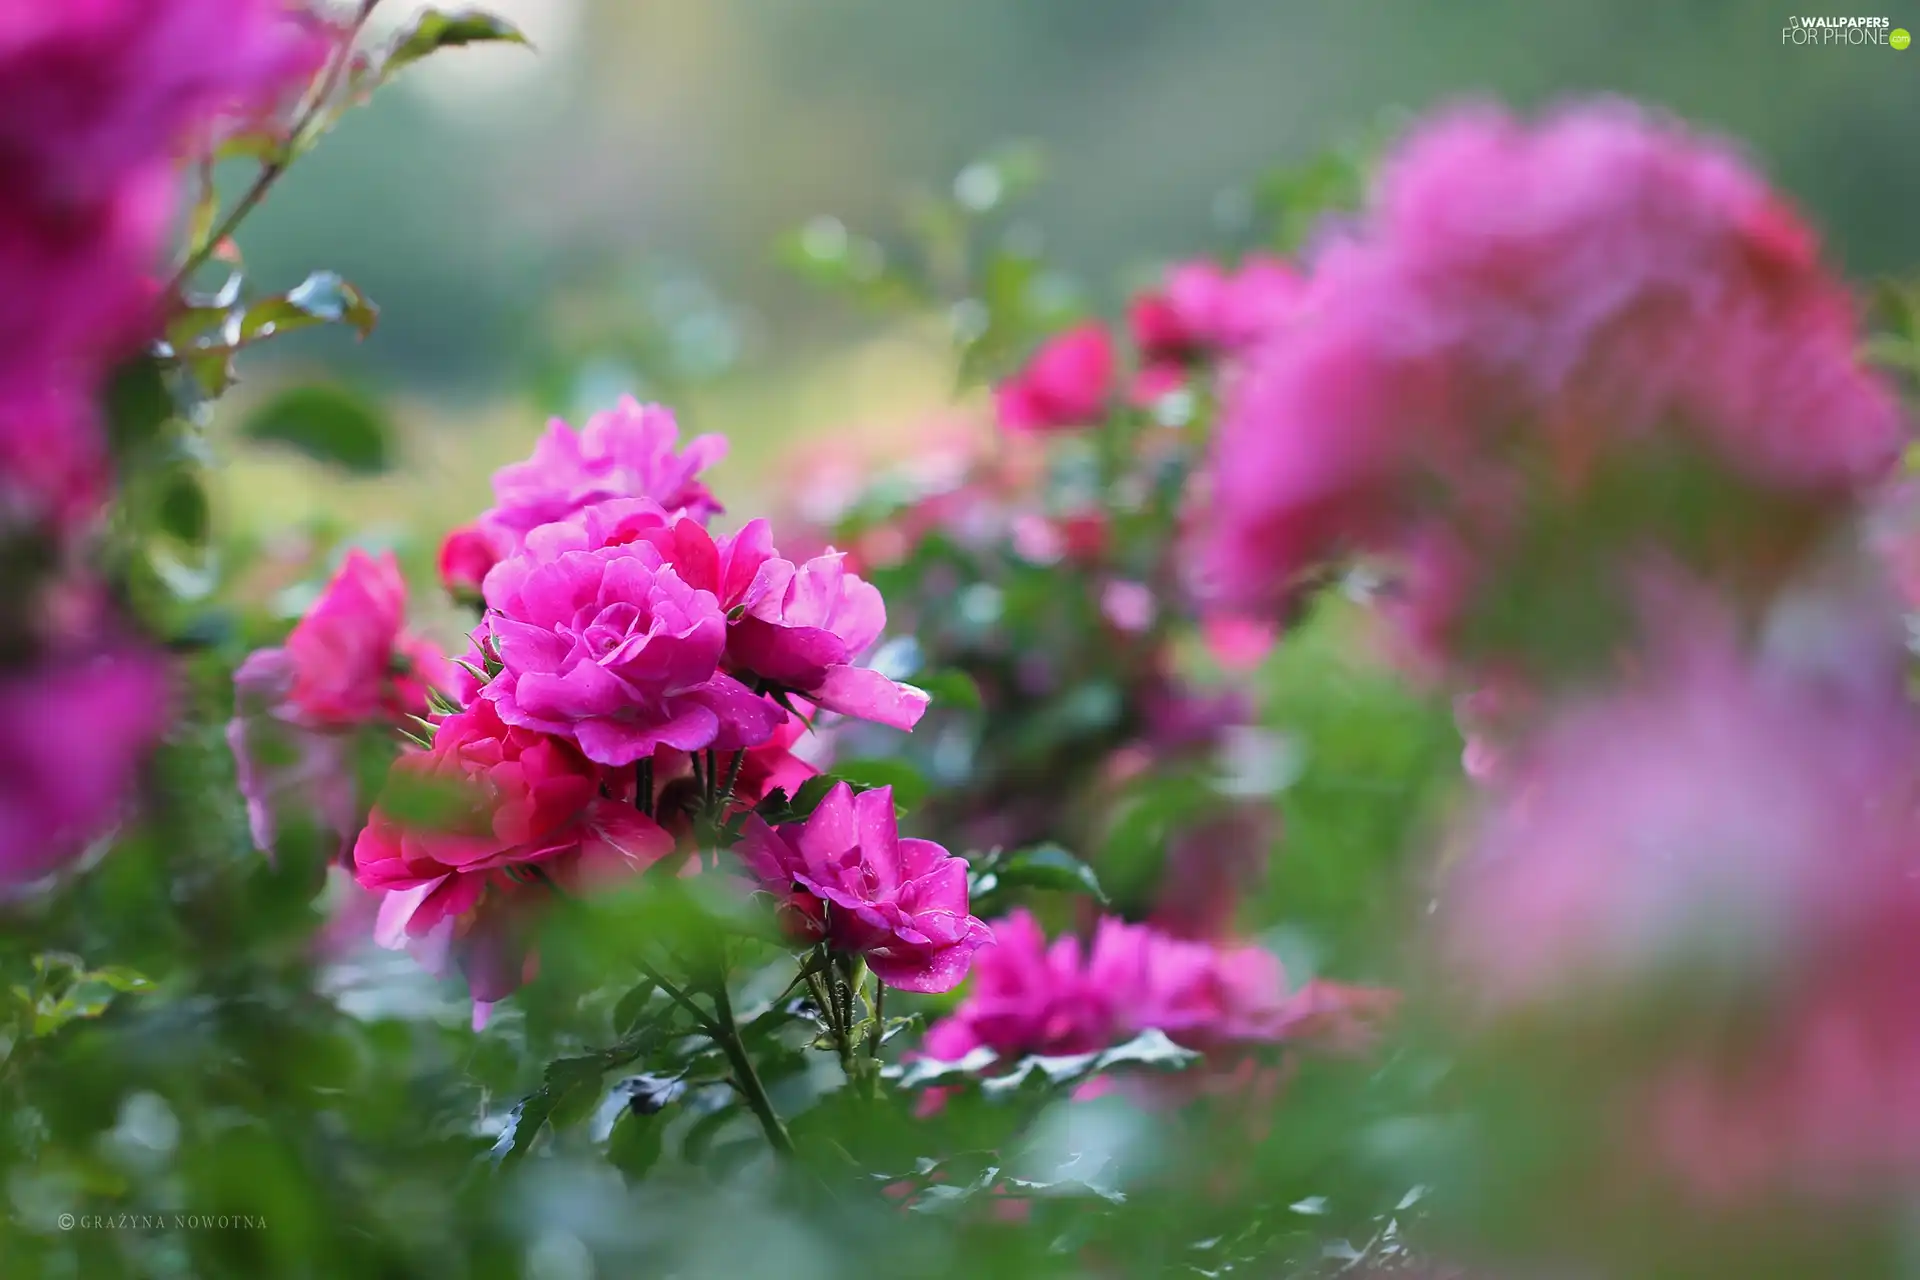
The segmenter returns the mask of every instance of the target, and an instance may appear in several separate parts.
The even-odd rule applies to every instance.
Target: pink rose
[[[970,915],[966,863],[931,841],[899,837],[891,787],[854,794],[846,783],[836,784],[806,821],[772,828],[756,815],[749,816],[736,852],[766,890],[778,898],[803,933],[842,951],[862,953],[879,980],[902,990],[930,993],[949,991],[965,977],[975,951],[993,937],[985,925]]]
[[[1005,428],[1018,431],[1045,431],[1091,425],[1104,416],[1114,380],[1114,355],[1110,336],[1103,325],[1091,321],[1055,335],[1042,344],[1022,371],[994,389],[999,420]]]
[[[503,551],[515,550],[528,532],[544,524],[567,519],[586,507],[612,499],[646,499],[668,512],[683,511],[702,523],[722,509],[697,474],[726,455],[725,437],[705,434],[689,442],[684,452],[675,452],[679,430],[670,409],[624,397],[615,408],[593,415],[579,432],[560,419],[553,420],[528,461],[501,468],[493,478],[496,505],[481,516],[478,523]]]
[[[388,894],[381,908],[380,940],[390,946],[450,947],[479,1002],[497,1000],[519,985],[525,962],[526,916],[554,886],[573,893],[643,871],[672,852],[672,838],[631,806],[602,794],[603,772],[568,743],[542,733],[505,724],[491,703],[483,701],[438,723],[432,750],[403,754],[353,851],[359,884]],[[414,816],[394,817],[394,805]]]
[[[235,709],[225,734],[235,761],[238,786],[245,800],[251,834],[256,847],[270,854],[276,851],[279,832],[289,812],[304,813],[336,838],[336,854],[349,855],[364,818],[353,760],[355,738],[351,730],[323,729],[305,723],[289,701],[294,675],[292,659],[283,647],[252,652],[234,673]]]
[[[646,551],[632,551],[667,565],[678,580],[713,600],[725,618],[723,667],[742,680],[803,697],[822,709],[911,730],[929,702],[924,692],[854,664],[877,640],[885,624],[885,606],[876,588],[845,569],[843,555],[831,551],[798,565],[777,555],[766,520],[753,520],[736,534],[716,539],[698,522],[686,516],[672,517],[650,502],[623,500],[588,507],[569,520],[542,527],[527,536],[529,555],[548,558],[569,552],[645,545]],[[497,573],[501,585],[522,571],[511,566]]]
[[[427,687],[446,687],[448,665],[438,651],[403,631],[407,589],[392,552],[375,558],[356,548],[289,636],[284,647],[293,672],[288,704],[311,726],[333,728],[398,719],[401,715],[425,713]]]
[[[484,587],[490,611],[484,625],[503,670],[481,691],[507,723],[555,734],[575,742],[589,758],[608,765],[633,764],[658,748],[736,750],[766,741],[781,718],[778,708],[718,669],[727,638],[727,620],[712,592],[688,586],[651,541],[637,541],[577,550],[587,538],[577,525],[549,525],[530,540],[527,552],[494,568]]]

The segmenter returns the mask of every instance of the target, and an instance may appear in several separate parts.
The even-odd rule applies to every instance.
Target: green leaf
[[[161,427],[175,415],[175,403],[167,387],[160,362],[151,356],[142,355],[120,366],[109,379],[104,396],[104,409],[110,441],[115,454],[122,457],[145,447],[158,437]]]
[[[545,1125],[564,1107],[567,1113],[578,1111],[582,1094],[589,1109],[595,1099],[599,1080],[611,1065],[607,1052],[588,1056],[557,1059],[549,1063],[544,1073],[542,1087],[515,1107],[490,1153],[497,1164],[510,1164],[524,1155]]]
[[[656,984],[650,979],[643,979],[621,997],[613,1012],[612,1019],[615,1032],[623,1037],[631,1034],[639,1023],[657,989]]]
[[[929,695],[936,706],[959,708],[971,712],[979,712],[984,705],[977,682],[966,672],[952,667],[918,676],[912,682]]]
[[[856,792],[891,786],[896,806],[912,808],[924,798],[930,786],[919,770],[904,760],[889,758],[862,758],[837,763],[826,778],[848,782]]]
[[[1004,1098],[1033,1088],[1054,1089],[1069,1086],[1120,1065],[1172,1071],[1185,1069],[1202,1056],[1175,1043],[1159,1030],[1150,1029],[1128,1041],[1096,1053],[1057,1056],[1035,1055],[1022,1058],[1006,1071],[983,1075],[997,1063],[992,1049],[983,1046],[954,1061],[920,1059],[906,1065],[885,1067],[881,1073],[904,1089],[951,1085],[974,1085],[988,1098]]]
[[[504,19],[478,10],[468,9],[450,11],[428,8],[397,39],[382,65],[381,80],[386,80],[406,66],[424,59],[441,49],[477,43],[512,43],[530,47],[530,43],[519,29]]]
[[[630,1185],[640,1182],[658,1161],[663,1151],[663,1123],[657,1115],[638,1113],[630,1108],[621,1113],[614,1125],[607,1144],[607,1159]]]
[[[1064,892],[1086,893],[1103,904],[1107,898],[1092,867],[1058,844],[1044,843],[1015,853],[1001,860],[993,869],[999,888],[1030,888]]]
[[[241,321],[240,342],[247,343],[323,324],[338,323],[351,325],[365,339],[377,323],[378,309],[360,290],[332,271],[319,271],[311,274],[299,285],[285,294],[263,299],[247,308]]]
[[[241,430],[254,441],[283,444],[298,450],[314,459],[356,474],[380,474],[391,466],[389,424],[383,413],[365,398],[336,386],[318,384],[287,389],[254,410]]]
[[[158,503],[157,513],[160,526],[167,534],[191,546],[204,546],[210,531],[211,521],[209,503],[198,471],[178,467],[165,478]]]

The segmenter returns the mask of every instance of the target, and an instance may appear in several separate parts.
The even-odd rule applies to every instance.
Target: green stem
[[[773,1149],[784,1158],[794,1154],[792,1139],[774,1108],[740,1038],[723,975],[716,980],[713,994],[717,1017],[712,1037],[727,1057],[733,1073],[733,1082],[759,1121]]]
[[[659,970],[642,958],[635,961],[642,972],[673,1000],[691,1015],[704,1033],[717,1041],[720,1039],[720,1028],[716,1021],[695,1003],[689,994],[666,978]]]
[[[639,812],[645,816],[652,817],[654,808],[654,777],[653,760],[650,755],[636,763],[636,792],[635,805]]]
[[[228,213],[186,260],[169,281],[163,297],[178,297],[194,273],[207,262],[220,244],[231,236],[289,167],[293,156],[280,155],[262,164],[254,180]],[[289,146],[302,137],[332,96],[341,75],[352,60],[354,42],[380,0],[362,0],[331,61],[316,92],[288,132]]]

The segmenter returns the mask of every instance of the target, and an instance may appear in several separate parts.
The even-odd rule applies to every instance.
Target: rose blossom
[[[599,551],[609,547],[645,545],[649,550],[633,553],[655,557],[679,580],[714,600],[724,619],[724,666],[743,680],[804,697],[819,708],[908,730],[918,721],[929,701],[927,694],[855,663],[876,642],[886,623],[885,607],[878,590],[847,569],[842,554],[830,550],[798,565],[777,555],[766,520],[756,519],[735,534],[715,539],[699,522],[686,516],[671,517],[653,502],[616,499],[587,508],[569,520],[542,527],[527,536],[529,554],[550,559],[569,551]],[[499,583],[521,570],[502,569]]]
[[[504,723],[491,702],[483,701],[438,723],[431,750],[403,754],[353,849],[358,882],[370,890],[387,892],[380,914],[380,939],[385,946],[419,945],[431,953],[450,948],[479,1004],[496,1001],[521,984],[526,962],[526,912],[551,891],[543,880],[571,892],[642,871],[672,852],[672,838],[632,806],[602,795],[602,771],[564,740]],[[395,816],[398,805],[415,816]]]
[[[1103,417],[1114,379],[1114,358],[1111,339],[1104,325],[1091,321],[1057,334],[1042,344],[1023,370],[994,389],[1000,425],[1014,431],[1044,431],[1090,425]]]
[[[949,991],[964,978],[976,950],[993,938],[987,927],[969,914],[967,863],[931,841],[899,837],[890,786],[855,794],[845,782],[835,785],[807,820],[774,828],[750,814],[735,852],[807,937],[826,940],[836,950],[861,953],[878,979],[901,990],[928,993]]]
[[[353,731],[367,725],[395,725],[428,711],[427,689],[454,690],[458,671],[431,644],[405,631],[406,587],[391,552],[375,558],[355,548],[281,646],[253,652],[235,672],[235,713],[226,730],[257,847],[273,852],[281,814],[292,805],[304,808],[348,848],[359,825],[360,800],[352,766]]]
[[[613,409],[592,415],[580,431],[555,418],[527,461],[501,468],[493,478],[496,505],[481,515],[477,524],[490,538],[498,558],[514,554],[527,533],[538,526],[565,519],[594,504],[616,498],[647,499],[668,512],[682,511],[703,522],[722,509],[697,474],[726,455],[726,439],[718,435],[700,435],[677,453],[678,427],[671,410],[656,404],[642,405],[627,395]]]
[[[1891,391],[1858,360],[1859,330],[1845,293],[1821,265],[1811,230],[1727,149],[1619,102],[1562,111],[1529,128],[1490,108],[1453,112],[1422,128],[1385,166],[1366,219],[1317,261],[1294,323],[1250,352],[1229,388],[1212,456],[1205,556],[1210,585],[1228,606],[1272,607],[1302,571],[1345,551],[1375,552],[1412,565],[1404,611],[1429,645],[1447,645],[1482,584],[1509,580],[1500,560],[1540,549],[1524,525],[1537,511],[1579,512],[1595,477],[1690,460],[1780,517],[1746,522],[1747,541],[1707,553],[1786,562],[1803,552],[1818,524],[1886,470],[1898,452],[1902,418]],[[1665,536],[1638,514],[1646,538]]]
[[[576,743],[589,758],[608,765],[633,764],[663,745],[681,750],[736,750],[766,741],[779,721],[778,709],[718,668],[727,639],[727,619],[712,591],[690,587],[652,542],[643,540],[581,549],[589,539],[583,524],[542,526],[522,554],[495,567],[485,581],[488,616],[482,623],[503,668],[482,692],[507,723],[559,735]]]

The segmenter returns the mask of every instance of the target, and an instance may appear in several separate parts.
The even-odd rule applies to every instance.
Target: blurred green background
[[[393,477],[343,488],[285,460],[248,456],[226,482],[226,517],[264,534],[329,510],[424,545],[485,503],[487,473],[527,450],[544,413],[594,409],[627,387],[677,403],[690,429],[727,431],[736,451],[719,480],[740,509],[772,492],[793,442],[838,430],[881,439],[950,399],[953,370],[943,331],[865,314],[796,280],[771,250],[778,236],[825,212],[877,233],[902,227],[913,192],[944,191],[968,160],[1010,138],[1036,141],[1048,156],[1048,180],[1023,214],[1048,251],[1107,310],[1161,261],[1231,241],[1247,181],[1391,115],[1470,95],[1495,95],[1522,107],[1598,90],[1633,95],[1740,138],[1825,229],[1833,254],[1855,276],[1908,270],[1916,261],[1905,215],[1920,194],[1909,131],[1920,116],[1920,48],[1783,46],[1789,6],[1712,0],[1462,0],[1446,4],[1257,0],[493,0],[539,47],[456,50],[404,77],[301,164],[241,236],[257,284],[282,289],[316,265],[338,269],[382,305],[380,329],[364,346],[337,332],[304,334],[250,360],[252,389],[324,367],[383,393],[404,423],[405,467]],[[416,6],[385,0],[374,30],[390,30]],[[1920,5],[1892,22],[1920,29]]]

